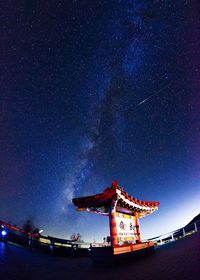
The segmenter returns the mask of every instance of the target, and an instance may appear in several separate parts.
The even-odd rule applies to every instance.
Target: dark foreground
[[[156,250],[155,254],[132,262],[120,264],[109,267],[94,267],[90,259],[88,258],[62,258],[46,255],[40,253],[32,252],[26,249],[16,247],[12,245],[7,245],[0,241],[0,279],[6,279],[35,280],[40,279],[44,280],[51,279],[74,279],[72,280],[80,279],[109,280],[114,279],[133,280],[142,279],[153,280],[160,279],[164,280],[167,279],[174,280],[178,279],[183,280],[193,280],[200,279],[200,232],[184,239],[164,245]]]

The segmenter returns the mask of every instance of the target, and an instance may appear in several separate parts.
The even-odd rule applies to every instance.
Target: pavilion
[[[114,254],[119,254],[147,248],[154,246],[155,245],[151,242],[142,243],[140,234],[139,219],[144,217],[152,213],[157,210],[160,204],[159,202],[142,201],[131,196],[126,192],[123,189],[118,183],[117,181],[114,181],[110,188],[106,188],[102,193],[90,196],[85,197],[75,198],[72,200],[78,211],[86,211],[107,216],[109,216],[110,226],[111,247],[114,249]]]

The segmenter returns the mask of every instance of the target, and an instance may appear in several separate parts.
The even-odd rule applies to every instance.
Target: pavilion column
[[[140,229],[139,225],[139,221],[138,212],[135,212],[136,224],[136,230],[137,236],[136,243],[141,243]]]
[[[116,214],[115,216],[116,210],[117,200],[113,200],[112,204],[111,204],[109,216],[110,226],[110,232],[111,242],[111,246],[113,247],[118,244],[117,235],[117,229],[116,218]]]

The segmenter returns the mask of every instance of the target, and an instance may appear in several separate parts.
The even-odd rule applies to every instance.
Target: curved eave
[[[159,206],[160,204],[159,202],[151,201],[144,201],[137,199],[132,196],[128,195],[128,193],[124,191],[122,187],[118,186],[116,189],[117,194],[121,196],[122,198],[123,196],[123,200],[128,201],[129,201],[129,203],[133,202],[135,206],[136,204],[139,208],[141,207],[145,207],[154,208]]]
[[[127,209],[132,212],[137,212],[139,213],[139,217],[144,217],[152,213],[157,210],[160,204],[159,202],[144,201],[140,200],[137,199],[131,196],[126,192],[115,182],[110,188],[105,189],[103,193],[98,194],[91,196],[76,198],[72,200],[78,211],[87,211],[97,213],[104,215],[107,215],[107,211],[106,213],[102,213],[96,212],[96,209],[106,206],[106,207],[110,206],[113,200],[118,200],[117,205],[118,205]]]
[[[135,198],[129,196],[128,199],[126,193],[125,194],[121,188],[118,188],[116,191],[118,195],[118,201],[122,200],[121,201],[121,203],[123,203],[125,208],[127,208],[135,212],[142,213],[138,215],[141,217],[144,217],[152,213],[157,210],[158,210],[159,202],[154,202],[140,201],[140,203],[137,203]]]

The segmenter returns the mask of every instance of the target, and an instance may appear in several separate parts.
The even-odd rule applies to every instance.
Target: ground
[[[156,250],[155,254],[135,261],[118,265],[106,267],[95,267],[89,258],[64,258],[47,255],[31,251],[11,245],[0,242],[0,279],[14,280],[37,279],[47,280],[82,279],[109,280],[113,279],[134,280],[146,279],[151,280],[164,279],[177,280],[177,279],[184,280],[193,280],[200,279],[200,232],[193,235],[177,241],[164,245]]]

